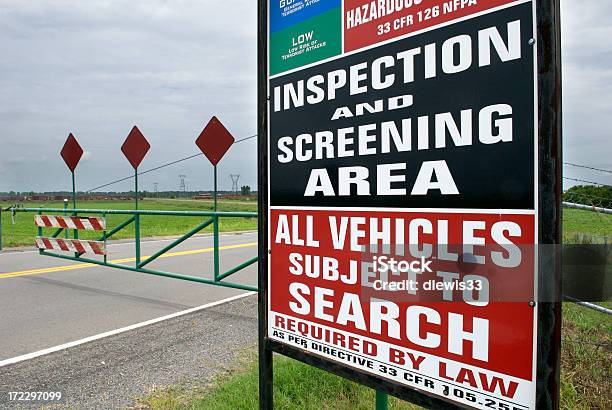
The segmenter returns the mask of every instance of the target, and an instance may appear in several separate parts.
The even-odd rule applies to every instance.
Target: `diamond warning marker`
[[[71,171],[74,172],[84,152],[80,145],[72,133],[70,133],[60,153],[66,164]]]
[[[217,117],[213,117],[196,140],[196,144],[212,164],[216,166],[234,142],[234,138],[231,134],[218,119]]]
[[[136,170],[146,155],[150,148],[150,144],[144,136],[135,125],[122,145],[121,150],[133,167]]]

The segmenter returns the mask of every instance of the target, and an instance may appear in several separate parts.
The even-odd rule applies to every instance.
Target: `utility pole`
[[[187,196],[186,195],[186,189],[185,178],[188,176],[184,174],[180,174],[179,176],[180,180],[179,192],[182,192],[183,197]]]
[[[154,187],[154,196],[157,198],[159,198],[158,182],[155,182],[153,183]]]
[[[239,190],[238,182],[240,177],[240,174],[235,174],[237,175],[232,174],[230,176],[232,180],[232,190],[235,195],[237,195]]]

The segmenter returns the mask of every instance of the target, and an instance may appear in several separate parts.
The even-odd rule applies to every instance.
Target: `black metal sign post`
[[[267,84],[268,72],[268,13],[267,0],[258,0],[258,113],[257,117],[258,147],[258,200],[259,204],[258,233],[258,254],[259,258],[258,273],[258,347],[259,369],[259,395],[260,409],[273,409],[273,355],[267,339],[267,326],[268,317],[267,313],[268,263],[268,253],[267,249],[268,237],[268,214],[266,210],[268,201],[268,174],[267,169],[268,155],[267,151],[268,139],[268,88]]]
[[[562,100],[560,0],[537,1],[538,89],[539,172],[538,191],[539,214],[538,239],[540,244],[555,245],[562,244]],[[561,345],[561,277],[561,254],[555,253],[555,258],[551,261],[539,260],[539,271],[545,274],[538,282],[539,288],[538,299],[544,302],[538,303],[537,362],[537,384],[536,409],[558,409],[560,404],[560,351]]]
[[[259,243],[259,375],[260,409],[273,409],[273,373],[272,368],[273,352],[287,356],[413,403],[429,408],[488,408],[486,400],[467,403],[455,397],[435,394],[380,375],[327,357],[271,337],[269,330],[270,299],[269,266],[271,248],[269,234],[271,221],[269,200],[271,187],[284,193],[277,203],[288,207],[294,203],[301,205],[294,191],[294,185],[303,190],[300,164],[293,164],[291,170],[280,175],[278,166],[271,171],[272,141],[275,145],[280,135],[270,135],[270,115],[305,99],[296,88],[283,90],[281,85],[279,94],[273,95],[270,76],[278,78],[279,73],[297,87],[298,81],[305,83],[310,79],[311,84],[320,84],[323,80],[313,74],[321,63],[328,64],[319,75],[342,69],[342,64],[353,64],[361,58],[371,63],[375,59],[386,59],[382,52],[377,54],[377,43],[370,42],[367,31],[350,38],[345,30],[340,48],[342,56],[333,58],[336,41],[328,31],[334,16],[334,4],[340,4],[340,12],[345,13],[342,7],[350,2],[335,0],[321,0],[317,2],[307,2],[303,0],[281,1],[282,7],[297,3],[300,9],[285,9],[285,15],[295,19],[299,10],[309,10],[308,19],[320,19],[320,25],[304,31],[303,21],[293,20],[288,24],[281,23],[279,30],[291,30],[295,27],[300,28],[288,35],[292,43],[289,50],[279,50],[278,44],[271,45],[270,32],[270,20],[277,17],[269,15],[272,4],[277,8],[278,1],[258,0],[258,151]],[[474,14],[483,24],[494,25],[493,14],[506,10],[509,16],[504,18],[522,19],[522,39],[534,32],[538,35],[529,39],[529,46],[537,48],[535,67],[537,72],[520,71],[535,78],[534,85],[537,90],[533,117],[536,131],[534,156],[537,160],[532,175],[533,187],[525,188],[536,192],[530,206],[519,203],[525,190],[521,183],[512,187],[516,195],[507,197],[510,209],[534,209],[537,244],[559,244],[561,240],[561,154],[561,78],[559,0],[517,1],[495,0],[481,10]],[[560,259],[558,255],[551,262],[550,258],[535,261],[539,271],[536,281],[538,298],[533,306],[537,306],[537,332],[535,336],[534,385],[535,397],[527,404],[508,405],[509,401],[494,399],[496,407],[520,410],[529,408],[546,409],[555,409],[559,407],[560,347],[561,312],[560,295]],[[477,177],[466,170],[463,175],[454,175],[461,186],[467,190],[473,189],[469,195],[443,198],[437,203],[429,197],[411,199],[417,204],[414,208],[432,209],[450,203],[449,208],[503,208],[499,203],[492,204],[477,195],[478,189],[495,189],[496,179],[481,178],[481,182],[471,186],[467,179]],[[371,201],[366,205],[375,208],[378,202],[393,204],[397,199],[387,200],[384,195],[359,198],[353,197],[354,191],[350,191],[344,202],[342,198],[330,200],[319,195],[320,204],[318,211],[358,205],[360,200]],[[452,36],[460,34],[452,31],[453,23],[441,24],[418,33],[423,39],[423,45],[441,42],[434,32],[448,26]],[[367,28],[366,14],[342,14],[342,30],[353,24],[357,29],[360,23]],[[385,24],[379,24],[377,36],[389,36],[381,43],[392,54],[403,51],[400,47],[395,48],[393,38],[387,31]],[[399,16],[389,27],[399,30],[408,29],[410,18]],[[534,29],[525,26],[524,12],[532,5],[535,16]],[[439,13],[461,12],[454,8],[453,4],[484,3],[449,1],[447,5],[442,4]],[[317,111],[309,111],[308,121],[328,120],[323,113],[320,117]],[[300,122],[289,113],[283,131]],[[442,89],[435,97],[443,99],[456,100],[456,95],[445,95]],[[508,160],[508,169],[512,169],[512,159],[508,159],[499,154],[497,160],[501,164]],[[364,2],[358,13],[365,12],[366,8],[381,2]],[[518,181],[529,181],[529,172],[522,179],[521,170],[516,170]],[[286,55],[270,64],[272,56],[286,51]],[[324,106],[325,102],[321,102],[318,92],[313,92],[312,99]],[[318,61],[303,56],[322,53]],[[466,30],[468,17],[457,19],[463,23],[462,30]],[[447,161],[463,161],[460,156],[449,156]],[[459,67],[453,61],[448,68],[448,73]],[[456,86],[448,82],[444,86],[451,90]],[[278,103],[278,99],[283,97],[283,92],[287,93],[283,103]],[[387,58],[384,68],[388,68],[392,65]],[[490,77],[482,81],[486,89]],[[316,13],[313,4],[323,8]],[[338,160],[334,166],[347,165]],[[530,49],[523,46],[524,53],[529,53]],[[526,82],[514,88],[525,88]],[[424,46],[418,53],[427,53]],[[276,104],[273,110],[270,105],[273,100]],[[426,21],[427,15],[423,14],[420,18]],[[496,47],[501,47],[499,43],[492,40]],[[374,15],[369,7],[370,19]],[[390,97],[383,93],[378,93],[385,98]],[[426,111],[432,109],[428,106],[422,109]],[[516,105],[516,113],[522,108]],[[317,34],[328,37],[316,38]],[[361,123],[356,118],[355,126]],[[278,81],[273,85],[279,89]],[[383,88],[384,84],[380,83],[377,87]],[[336,177],[332,177],[332,182],[336,183]],[[486,58],[480,64],[487,64]],[[511,100],[515,94],[508,94]],[[488,31],[480,28],[480,33]],[[517,66],[521,71],[526,68]],[[304,78],[299,76],[305,71]],[[477,397],[494,397],[485,395]]]

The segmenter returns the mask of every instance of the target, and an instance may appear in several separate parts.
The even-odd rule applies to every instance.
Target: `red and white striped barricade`
[[[66,216],[36,215],[35,218],[35,223],[37,227],[50,228],[52,227],[70,229],[104,231],[106,228],[106,219],[99,217],[88,217]]]
[[[82,254],[86,253],[100,255],[106,255],[106,249],[105,242],[87,240],[67,239],[43,237],[37,237],[36,240],[37,248],[45,250],[52,250],[78,253]]]
[[[35,225],[40,228],[59,228],[79,230],[102,231],[106,231],[106,219],[101,217],[56,216],[48,215],[35,215]],[[40,236],[36,238],[36,246],[42,250],[53,250],[86,254],[106,255],[106,242],[89,240],[67,239]]]

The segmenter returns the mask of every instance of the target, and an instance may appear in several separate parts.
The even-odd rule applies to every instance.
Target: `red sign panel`
[[[339,351],[354,357],[356,367],[364,363],[389,363],[397,373],[391,378],[401,381],[405,374],[414,371],[458,388],[464,386],[487,390],[515,403],[527,402],[531,393],[532,357],[534,310],[526,301],[533,297],[533,254],[520,246],[533,243],[535,215],[417,211],[408,213],[395,210],[382,211],[300,210],[272,209],[270,231],[273,243],[271,261],[270,302],[271,320],[269,328],[272,335],[283,335],[284,340],[304,340],[315,345]],[[380,259],[391,252],[382,250],[386,245],[395,250],[398,245],[406,251],[396,259],[409,260],[423,257],[434,262],[421,274],[414,292],[402,289],[379,294],[375,299],[372,290],[389,279],[387,275],[398,275],[396,282],[409,278],[409,272],[386,273],[372,268],[373,253]],[[469,282],[470,277],[482,281],[487,292],[463,290],[457,284]],[[442,383],[421,387],[435,394],[443,394]],[[507,247],[508,232],[518,234],[510,239],[517,253],[513,256]],[[459,244],[451,252],[440,248],[449,244]],[[468,236],[481,245],[462,243]],[[481,261],[469,261],[465,254],[476,255]],[[363,250],[374,245],[380,248],[374,253]],[[433,284],[439,284],[439,289],[429,289]],[[351,335],[349,340],[337,335]],[[458,286],[441,287],[452,283]],[[490,385],[498,378],[497,386]],[[426,292],[438,294],[425,296]]]
[[[213,117],[196,140],[196,144],[212,164],[216,166],[232,145],[234,142],[234,138],[217,117]]]
[[[66,164],[71,171],[74,172],[84,152],[80,145],[72,133],[70,133],[60,153]]]
[[[355,50],[401,36],[460,19],[510,3],[516,0],[432,0],[422,1],[418,0],[396,1],[350,0],[345,0],[344,13],[345,52]]]
[[[146,155],[150,148],[150,144],[138,128],[135,125],[122,145],[121,150],[133,167],[136,170]]]

